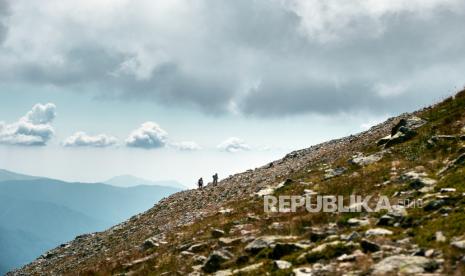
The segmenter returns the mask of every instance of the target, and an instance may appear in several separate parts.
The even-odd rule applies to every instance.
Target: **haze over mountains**
[[[109,184],[95,183],[72,183],[51,179],[24,175],[0,169],[0,249],[0,274],[31,261],[49,249],[69,240],[80,234],[100,231],[125,220],[138,213],[145,211],[162,198],[182,189],[180,184],[174,181],[159,183],[164,185],[154,185],[158,182],[138,182],[134,184],[125,181],[134,181],[135,177],[114,178],[116,187]]]
[[[173,180],[154,181],[141,178],[130,175],[122,175],[114,177],[102,182],[102,183],[111,185],[119,187],[132,187],[140,185],[152,185],[161,186],[174,187],[178,188],[185,189],[186,187],[178,182]]]

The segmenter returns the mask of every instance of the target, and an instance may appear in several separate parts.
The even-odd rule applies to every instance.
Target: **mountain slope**
[[[290,153],[283,158],[256,169],[237,174],[221,181],[218,186],[208,186],[202,190],[182,191],[162,200],[151,209],[103,232],[95,233],[75,240],[63,247],[52,250],[50,258],[41,258],[10,274],[112,274],[127,273],[141,275],[201,275],[216,272],[220,275],[263,275],[268,272],[272,275],[340,275],[350,273],[356,275],[382,275],[415,274],[433,272],[437,275],[463,275],[465,270],[462,258],[465,252],[465,180],[465,90],[441,103],[419,111],[393,118],[365,132]],[[297,195],[314,194],[330,196],[369,195],[376,199],[386,195],[395,208],[388,211],[371,213],[366,210],[349,213],[321,212],[311,213],[300,207],[296,212],[265,213],[263,194],[282,195]],[[421,202],[421,205],[412,206],[407,202]]]
[[[6,170],[2,169],[0,169],[0,182],[4,181],[19,180],[29,180],[38,179],[42,177],[38,177],[20,174]]]

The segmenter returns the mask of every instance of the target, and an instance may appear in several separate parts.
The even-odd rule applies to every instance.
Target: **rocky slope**
[[[10,272],[10,275],[250,275],[386,275],[406,274],[463,275],[465,271],[465,177],[465,90],[441,103],[414,113],[393,118],[365,132],[290,153],[283,158],[256,169],[228,177],[215,186],[209,185],[202,190],[190,190],[177,193],[159,202],[152,209],[106,231],[84,235],[45,254],[20,270]],[[311,213],[300,207],[296,212],[264,212],[263,195],[371,195],[374,199],[386,194],[394,207],[389,212]]]

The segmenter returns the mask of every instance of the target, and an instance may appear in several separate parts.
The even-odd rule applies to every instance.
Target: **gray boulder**
[[[419,256],[415,256],[395,255],[384,259],[380,262],[374,265],[372,275],[400,275],[398,274],[407,275],[413,275],[428,272],[432,272],[438,268],[438,265],[435,260]]]
[[[202,267],[203,272],[212,273],[220,269],[222,264],[232,259],[233,255],[229,252],[225,250],[216,250],[218,251],[213,251],[209,256]]]

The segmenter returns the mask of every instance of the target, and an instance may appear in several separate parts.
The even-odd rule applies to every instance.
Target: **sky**
[[[216,171],[221,178],[280,158],[290,151],[365,130],[389,117],[435,103],[465,86],[465,2],[461,0],[360,0],[356,1],[318,0],[200,0],[188,1],[170,0],[54,1],[0,0],[0,167],[18,172],[73,181],[97,182],[119,175],[130,174],[154,180],[173,179],[192,187],[200,175],[209,180]]]

